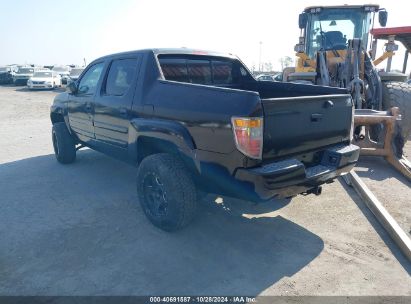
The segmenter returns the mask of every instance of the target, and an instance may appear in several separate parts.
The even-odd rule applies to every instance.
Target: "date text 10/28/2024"
[[[256,297],[238,296],[193,296],[156,296],[149,299],[150,303],[256,303]]]

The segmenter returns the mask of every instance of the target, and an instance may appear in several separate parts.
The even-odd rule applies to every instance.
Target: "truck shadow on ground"
[[[145,217],[138,203],[135,188],[135,168],[89,150],[79,151],[77,163],[64,166],[57,163],[53,155],[40,156],[0,165],[0,192],[2,196],[0,207],[0,245],[3,249],[0,253],[0,294],[5,295],[137,295],[163,294],[178,295],[218,294],[257,295],[283,278],[294,275],[317,257],[325,247],[322,239],[304,228],[280,216],[249,219],[206,203],[201,206],[199,215],[189,227],[176,233],[166,233],[152,226]],[[277,206],[274,201],[261,207],[260,211],[275,210],[288,202],[283,200]]]

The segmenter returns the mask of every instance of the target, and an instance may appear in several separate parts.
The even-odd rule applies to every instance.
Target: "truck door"
[[[101,91],[95,98],[94,111],[94,122],[96,145],[106,153],[110,154],[116,157],[125,157],[127,153],[129,135],[130,117],[133,99],[136,87],[138,73],[141,62],[141,57],[137,55],[130,56],[114,59],[110,62],[107,74],[103,83]]]
[[[101,77],[104,65],[104,61],[90,66],[78,83],[78,91],[74,94],[69,94],[68,111],[68,116],[71,129],[76,133],[80,140],[86,143],[90,143],[95,138],[94,134],[93,117],[93,101],[95,93]]]

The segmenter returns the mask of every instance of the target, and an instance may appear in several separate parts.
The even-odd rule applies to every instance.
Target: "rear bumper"
[[[52,89],[53,87],[53,85],[51,84],[31,84],[33,85],[29,85],[28,88],[32,90],[39,89]]]
[[[0,76],[0,84],[8,84],[13,83],[13,79],[11,75],[10,74],[4,75],[5,74],[1,75]]]
[[[238,186],[240,197],[255,201],[262,200],[267,200],[273,197],[288,197],[303,193],[322,184],[330,181],[340,175],[349,172],[355,165],[359,156],[360,148],[354,145],[343,145],[330,148],[324,151],[321,161],[318,165],[311,167],[306,167],[303,163],[296,159],[291,159],[270,163],[259,167],[248,169],[244,168],[240,168],[235,171],[234,177]]]
[[[19,79],[14,79],[14,81],[13,81],[15,85],[27,85],[28,79],[29,78],[25,79],[27,78],[17,78]]]

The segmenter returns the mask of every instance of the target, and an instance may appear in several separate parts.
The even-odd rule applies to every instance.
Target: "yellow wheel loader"
[[[391,58],[399,47],[395,43],[395,30],[386,36],[382,34],[373,38],[374,22],[377,15],[380,26],[386,27],[388,12],[377,5],[343,5],[341,6],[317,6],[307,7],[299,16],[299,23],[300,33],[299,42],[295,47],[297,63],[295,68],[286,68],[283,72],[283,81],[288,81],[347,88],[352,95],[355,105],[355,119],[356,129],[354,139],[355,143],[362,147],[362,155],[377,155],[382,156],[403,174],[411,180],[411,165],[402,155],[403,146],[411,132],[411,85],[406,84],[407,75],[405,75],[406,63],[411,46],[404,43],[407,39],[401,40],[407,49],[404,64],[403,73],[397,73],[391,72]],[[375,58],[378,38],[388,39],[383,56]],[[387,67],[384,71],[376,67],[387,59]]]

